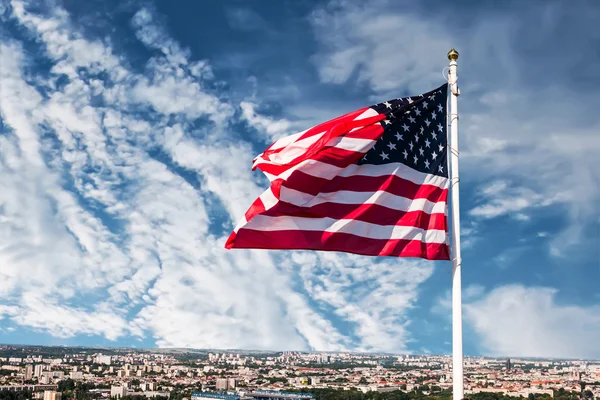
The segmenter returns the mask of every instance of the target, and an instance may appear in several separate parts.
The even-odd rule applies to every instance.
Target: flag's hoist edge
[[[225,248],[246,248],[337,251],[374,256],[416,257],[434,260],[449,260],[447,205],[449,180],[447,173],[447,133],[446,110],[447,84],[421,95],[392,100],[352,112],[296,134],[277,140],[254,160],[253,168],[260,168],[272,184],[249,208],[226,242]],[[443,126],[439,133],[442,138],[435,170],[429,172],[413,168],[402,162],[387,162],[368,163],[364,157],[379,142],[385,146],[384,139],[406,124],[413,124],[407,132],[424,141],[428,132],[422,127],[431,123],[419,125],[426,117],[418,118],[436,98],[439,108],[437,115]],[[409,139],[407,134],[406,141],[398,139],[396,150],[405,149]],[[425,158],[429,156],[421,149],[420,155]],[[396,145],[390,141],[389,147]]]

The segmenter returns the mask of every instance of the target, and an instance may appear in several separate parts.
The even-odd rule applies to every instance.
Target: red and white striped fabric
[[[225,248],[300,249],[338,251],[375,256],[418,257],[428,259],[449,260],[449,250],[447,242],[447,212],[448,180],[446,168],[446,127],[430,134],[436,137],[437,142],[428,139],[428,131],[423,126],[431,127],[431,121],[424,119],[437,96],[440,105],[446,92],[443,87],[420,96],[398,99],[355,111],[302,132],[278,140],[255,158],[253,167],[262,170],[271,182],[270,186],[250,207],[227,241]],[[436,114],[437,121],[445,121],[445,98],[443,114]]]

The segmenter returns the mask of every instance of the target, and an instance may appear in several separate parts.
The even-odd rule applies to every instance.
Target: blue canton
[[[385,132],[376,143],[358,163],[359,165],[368,164],[380,165],[390,163],[402,163],[418,171],[439,176],[448,177],[447,164],[447,83],[442,86],[419,96],[401,98],[374,105],[370,107],[381,114],[386,114],[387,118],[381,122]]]

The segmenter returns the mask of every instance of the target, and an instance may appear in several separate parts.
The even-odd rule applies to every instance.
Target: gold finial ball
[[[449,60],[454,61],[458,59],[459,55],[458,51],[456,51],[453,47],[448,53],[447,55]]]

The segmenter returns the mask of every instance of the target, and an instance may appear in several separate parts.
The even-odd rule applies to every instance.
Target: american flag
[[[253,168],[260,168],[272,184],[250,207],[227,241],[225,248],[299,249],[336,251],[375,256],[415,257],[439,260],[449,260],[447,225],[448,170],[447,159],[447,124],[446,116],[447,84],[422,95],[391,100],[352,112],[299,133],[277,140],[255,159]]]

